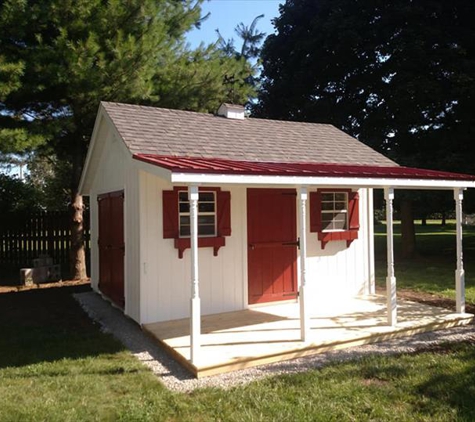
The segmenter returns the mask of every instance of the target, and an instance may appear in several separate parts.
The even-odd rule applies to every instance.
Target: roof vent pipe
[[[245,110],[244,106],[224,103],[219,107],[218,112],[217,111],[218,116],[221,116],[232,119],[236,119],[243,120],[245,117]]]

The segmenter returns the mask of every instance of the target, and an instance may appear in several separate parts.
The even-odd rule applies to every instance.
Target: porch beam
[[[463,252],[462,229],[462,213],[463,189],[454,189],[454,194],[456,217],[456,269],[455,274],[456,296],[456,313],[465,313],[465,275],[463,261]]]
[[[387,317],[388,325],[393,326],[397,325],[397,309],[396,286],[396,281],[394,269],[394,256],[393,221],[393,211],[394,189],[393,187],[386,187],[384,190],[384,195],[386,203],[386,215],[387,237],[387,276],[386,280],[387,300]]]
[[[299,295],[300,317],[301,340],[306,342],[309,338],[310,328],[310,322],[308,314],[306,294],[307,282],[307,251],[306,244],[307,218],[306,207],[308,196],[308,192],[306,187],[300,187],[298,196],[299,200],[298,208],[299,210],[299,227],[300,231],[299,235],[300,255],[300,278]]]
[[[380,178],[344,177],[291,176],[261,175],[221,174],[217,174],[177,173],[171,172],[171,182],[177,184],[197,183],[201,185],[232,184],[265,186],[263,185],[285,185],[290,187],[304,185],[304,186],[335,187],[375,188],[380,189],[389,186],[405,189],[417,189],[450,190],[457,188],[475,188],[475,181],[442,180],[438,179],[402,179]]]
[[[198,205],[199,193],[197,185],[190,185],[188,191],[190,207],[190,226],[191,266],[191,297],[190,328],[190,359],[192,364],[194,364],[198,361],[200,352],[201,318],[199,288],[198,244]]]

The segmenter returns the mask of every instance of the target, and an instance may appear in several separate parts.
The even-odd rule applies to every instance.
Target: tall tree
[[[258,75],[260,63],[259,57],[261,50],[262,43],[266,34],[257,29],[257,25],[260,19],[264,18],[264,13],[255,17],[250,25],[248,26],[241,22],[235,28],[235,32],[241,44],[240,48],[236,48],[234,38],[228,39],[224,39],[219,30],[216,30],[218,37],[217,44],[220,50],[228,57],[233,58],[239,62],[247,64],[247,74],[243,80],[239,79],[243,76],[241,75],[228,74],[227,81],[233,87],[239,80],[242,85],[247,86],[252,89],[257,87],[259,79]],[[248,98],[249,103],[255,99],[252,94]],[[241,104],[245,102],[239,102],[234,99],[234,103]]]
[[[401,163],[407,165],[475,173],[475,162],[471,159],[475,152],[475,28],[475,4],[469,0],[431,0],[423,3],[410,0],[396,0],[389,2],[378,0],[287,0],[274,22],[277,33],[268,37],[262,50],[263,80],[258,103],[254,109],[254,114],[276,118],[332,123]]]
[[[143,103],[203,110],[214,108],[227,98],[219,98],[223,93],[221,87],[210,89],[208,83],[210,76],[219,76],[218,68],[239,64],[214,56],[212,65],[207,61],[206,54],[213,55],[209,50],[194,53],[187,51],[184,42],[184,33],[200,21],[200,0],[86,0],[78,2],[74,0],[50,0],[39,2],[31,0],[5,0],[0,5],[0,152],[22,151],[26,148],[34,148],[37,155],[52,156],[60,166],[59,170],[70,196],[72,234],[71,275],[75,278],[85,278],[85,274],[82,218],[84,202],[78,192],[78,185],[99,101],[104,100]],[[175,89],[185,78],[188,85],[186,89]],[[216,78],[223,83],[224,73]],[[241,96],[247,98],[247,92]]]
[[[474,115],[472,111],[475,99],[475,27],[471,24],[475,14],[475,4],[467,0],[456,0],[449,3],[442,0],[432,0],[423,4],[408,0],[388,2],[369,0],[343,0],[295,1],[289,0],[281,8],[281,15],[274,21],[278,33],[268,37],[263,48],[263,86],[259,96],[259,102],[254,111],[258,114],[290,119],[329,121],[373,146],[408,163],[442,163],[444,168],[472,169],[473,165],[466,158],[466,151],[473,149]],[[444,152],[430,147],[435,141]]]

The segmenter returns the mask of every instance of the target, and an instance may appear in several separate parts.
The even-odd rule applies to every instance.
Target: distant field
[[[400,222],[395,220],[394,229],[395,259],[395,270],[398,287],[406,288],[433,293],[449,298],[455,298],[455,270],[456,266],[455,237],[455,221],[449,219],[446,226],[441,226],[439,221],[429,220],[427,226],[422,226],[420,219],[416,224],[416,233],[417,255],[412,259],[401,259],[401,247]],[[463,231],[464,263],[466,274],[466,297],[467,301],[475,304],[475,227],[464,226]],[[385,286],[386,268],[386,225],[383,223],[375,226],[375,252],[377,285]]]

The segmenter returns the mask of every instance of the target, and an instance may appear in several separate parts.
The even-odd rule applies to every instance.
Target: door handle
[[[298,238],[297,241],[289,242],[284,242],[283,241],[282,246],[296,246],[299,250],[300,248],[300,238]]]

